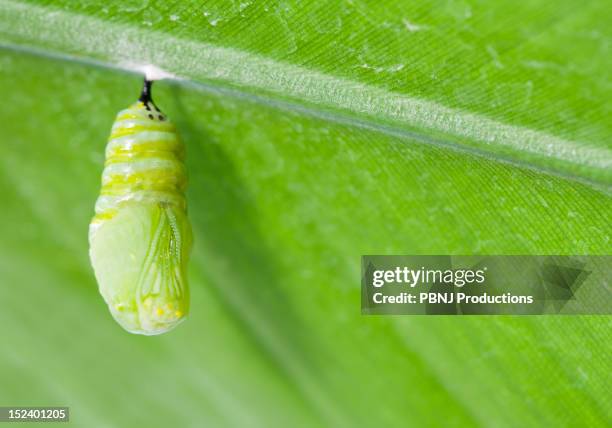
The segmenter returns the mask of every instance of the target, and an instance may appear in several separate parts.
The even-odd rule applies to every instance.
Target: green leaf
[[[360,1],[280,2],[38,1],[0,1],[0,139],[3,145],[0,160],[0,338],[0,405],[69,405],[75,426],[391,426],[606,426],[609,420],[609,317],[368,317],[360,315],[359,264],[361,254],[603,254],[610,253],[612,162],[610,3],[602,1],[570,2],[364,2]],[[97,289],[88,258],[87,229],[99,188],[105,142],[116,112],[137,99],[141,77],[132,71],[151,63],[179,77],[154,84],[155,101],[176,124],[187,147],[189,213],[194,229],[194,250],[189,274],[192,291],[191,317],[171,333],[153,338],[130,336],[114,323]]]

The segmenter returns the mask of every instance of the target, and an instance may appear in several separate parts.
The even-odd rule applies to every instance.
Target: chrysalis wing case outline
[[[184,320],[189,311],[189,292],[187,280],[187,266],[192,243],[191,227],[187,216],[185,192],[187,181],[184,159],[185,151],[174,126],[156,106],[151,97],[151,82],[146,77],[139,101],[117,114],[106,148],[101,191],[95,206],[95,213],[89,229],[90,257],[100,291],[114,318],[123,328],[132,333],[148,335],[160,334],[170,330]]]

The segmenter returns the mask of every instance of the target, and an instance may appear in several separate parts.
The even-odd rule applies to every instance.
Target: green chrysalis
[[[151,100],[151,82],[145,79],[142,93],[138,101],[118,114],[106,147],[106,159],[102,179],[102,186],[89,229],[90,257],[100,291],[114,318],[123,328],[132,333],[148,335],[160,334],[170,330],[183,321],[189,311],[189,294],[186,271],[192,243],[191,227],[187,217],[185,193],[187,182],[186,169],[184,163],[184,147],[179,139],[174,126]]]

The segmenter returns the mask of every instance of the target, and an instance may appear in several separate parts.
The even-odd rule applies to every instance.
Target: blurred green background
[[[541,2],[352,2],[194,2],[0,1],[0,305],[0,405],[71,406],[71,425],[91,427],[297,427],[608,426],[611,414],[610,317],[370,317],[360,315],[360,256],[364,254],[605,254],[610,252],[611,107],[609,2]],[[88,260],[87,229],[99,188],[105,142],[116,112],[135,101],[142,77],[125,69],[125,57],[161,65],[185,79],[158,82],[153,89],[157,104],[176,124],[187,147],[190,184],[187,198],[196,241],[189,272],[193,304],[189,319],[171,333],[154,338],[127,334],[113,321],[99,293]],[[384,101],[387,111],[362,111],[312,78],[313,72],[361,88],[424,100],[473,118],[466,133],[455,138],[445,129],[403,122],[393,96]],[[476,141],[488,120],[518,130],[514,137],[536,132],[574,148],[568,154],[531,157],[520,141],[510,141],[511,151],[495,140],[486,145]],[[273,61],[287,85],[273,86],[262,61]],[[205,68],[209,46],[225,47],[214,59],[230,69]],[[254,62],[237,63],[235,52],[249,52]],[[121,40],[124,29],[131,43],[107,45]],[[204,60],[191,54],[200,45]],[[168,45],[153,42],[174,37]]]

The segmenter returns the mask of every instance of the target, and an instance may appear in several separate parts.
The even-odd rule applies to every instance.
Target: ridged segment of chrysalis
[[[148,335],[160,334],[173,328],[186,317],[189,307],[189,295],[186,272],[192,239],[191,228],[186,211],[185,191],[187,180],[184,162],[184,148],[178,137],[175,127],[150,99],[150,82],[146,82],[139,101],[119,113],[112,128],[106,149],[106,160],[102,178],[102,188],[89,229],[90,257],[101,294],[117,322],[129,332]]]

